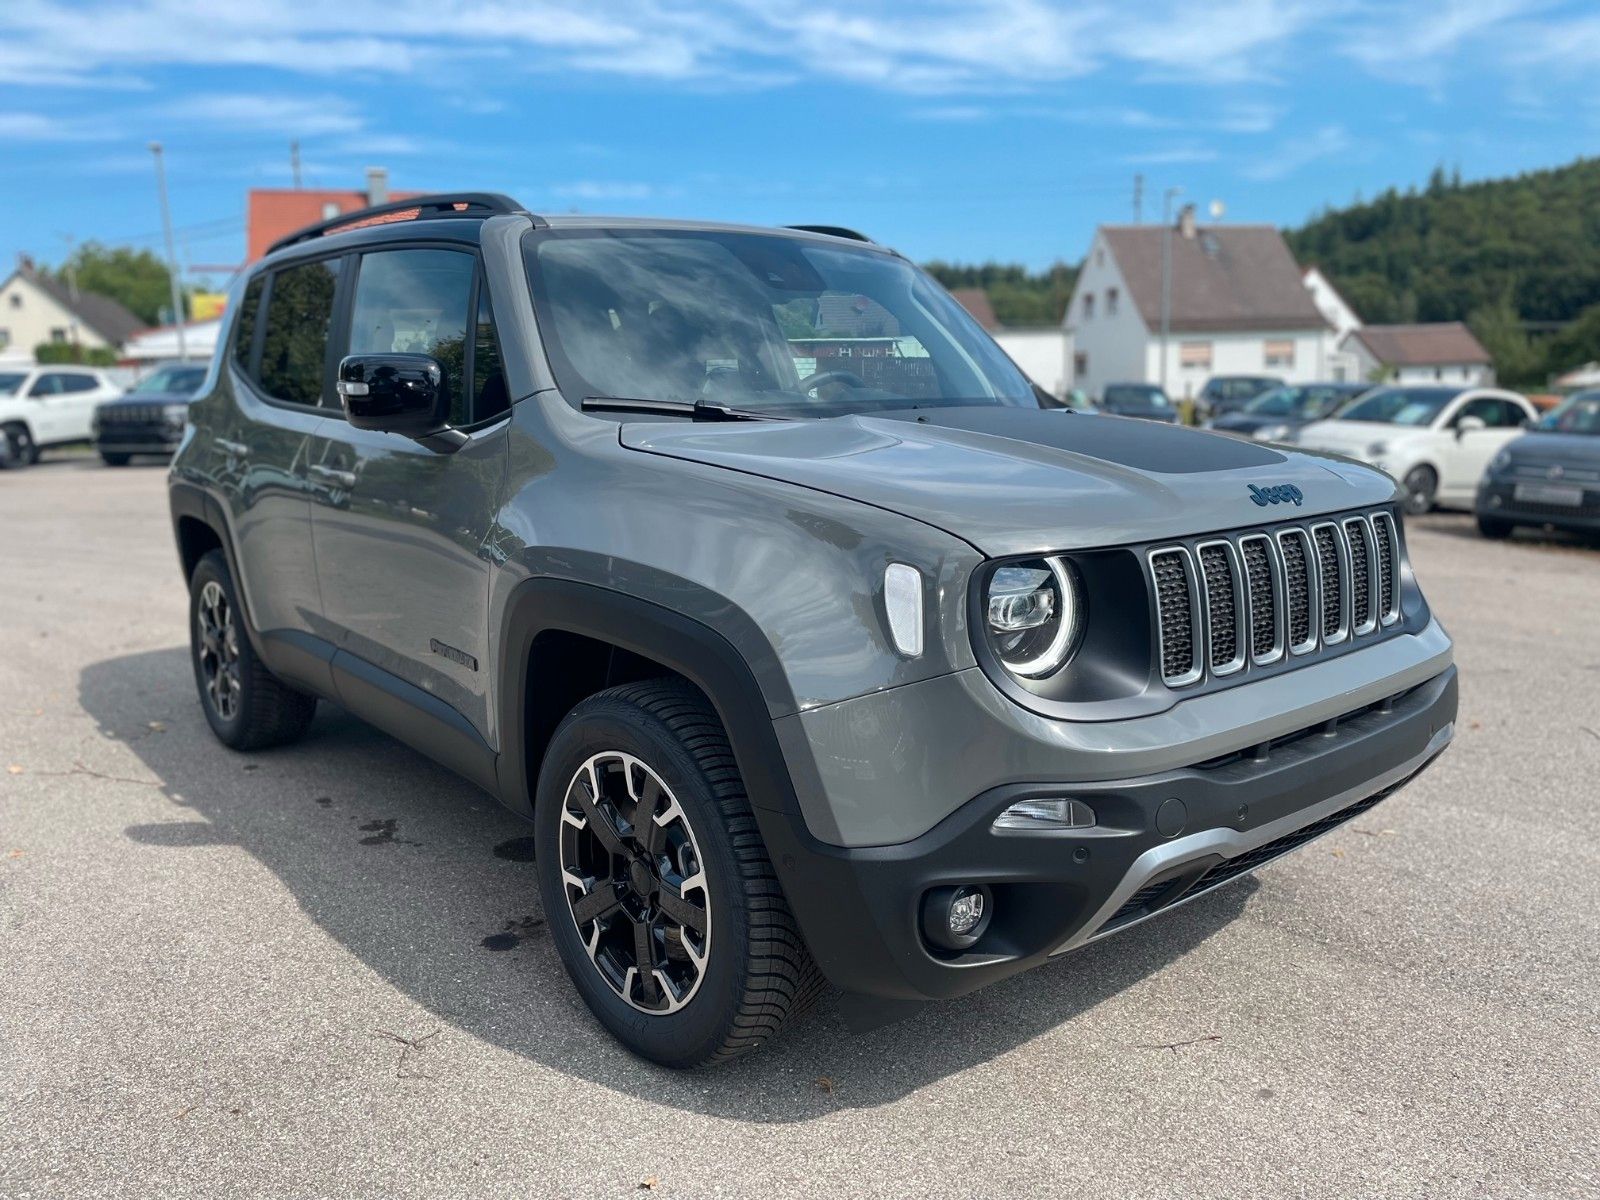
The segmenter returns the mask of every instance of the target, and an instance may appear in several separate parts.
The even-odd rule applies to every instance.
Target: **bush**
[[[49,342],[36,345],[34,349],[35,361],[41,365],[55,365],[66,364],[105,367],[115,365],[117,359],[113,350],[103,347],[87,347],[74,343]]]

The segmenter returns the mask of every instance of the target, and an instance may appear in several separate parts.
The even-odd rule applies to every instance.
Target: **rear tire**
[[[1438,475],[1430,466],[1417,466],[1407,473],[1403,482],[1406,494],[1402,507],[1406,515],[1417,516],[1425,514],[1433,509],[1438,487]]]
[[[685,1068],[716,1064],[758,1047],[815,1000],[824,985],[776,880],[720,720],[700,692],[680,680],[654,680],[611,688],[579,703],[557,728],[543,761],[536,797],[536,854],[543,907],[558,952],[577,990],[601,1024],[632,1052],[666,1067]]]
[[[303,734],[314,716],[317,699],[292,689],[272,675],[255,654],[224,554],[214,549],[201,558],[191,578],[190,624],[192,661],[201,703],[208,721],[219,740],[237,751],[255,750],[291,741]]]
[[[100,456],[106,465],[112,467],[118,467],[127,466],[132,456],[127,453],[101,452]]]
[[[1500,540],[1508,538],[1514,530],[1514,524],[1507,520],[1479,515],[1477,519],[1477,527],[1481,536],[1489,539]]]

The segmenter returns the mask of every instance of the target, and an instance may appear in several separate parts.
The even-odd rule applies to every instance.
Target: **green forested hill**
[[[1289,244],[1302,264],[1319,266],[1368,323],[1467,320],[1494,355],[1501,380],[1515,385],[1543,382],[1544,376],[1600,355],[1600,159],[1583,159],[1566,166],[1505,179],[1463,184],[1436,170],[1425,190],[1388,191],[1370,201],[1323,213],[1299,229],[1285,231]],[[1579,322],[1558,333],[1549,326]]]

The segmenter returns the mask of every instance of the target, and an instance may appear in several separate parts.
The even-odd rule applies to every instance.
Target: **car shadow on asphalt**
[[[641,1100],[726,1118],[776,1123],[812,1120],[839,1109],[885,1105],[1051,1033],[1178,959],[1237,917],[1258,884],[1250,878],[1163,917],[957,1001],[930,1005],[905,1021],[866,1033],[850,1032],[835,994],[759,1051],[708,1073],[667,1072],[628,1055],[592,1020],[565,976],[543,923],[527,822],[425,757],[326,703],[304,739],[292,746],[255,754],[234,754],[213,739],[195,696],[187,649],[176,647],[98,661],[80,673],[79,700],[107,737],[127,745],[175,807],[171,821],[129,825],[124,834],[151,851],[151,872],[167,869],[160,856],[239,846],[272,873],[319,929],[432,1016],[405,1036],[425,1037],[431,1087],[469,1080],[457,1033]],[[1173,1014],[1172,1042],[1208,1035],[1203,1014]],[[1131,1056],[1153,1054],[1147,1029],[1118,1046]]]

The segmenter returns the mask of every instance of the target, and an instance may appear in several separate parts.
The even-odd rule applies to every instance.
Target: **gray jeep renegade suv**
[[[759,1045],[831,981],[863,1012],[967,993],[1206,893],[1366,811],[1429,765],[1451,739],[1457,692],[1451,645],[1412,577],[1394,482],[1361,465],[1148,422],[1054,410],[954,301],[909,261],[851,232],[531,215],[503,196],[463,193],[408,201],[313,227],[282,241],[243,278],[171,473],[171,509],[190,601],[194,671],[206,717],[222,742],[243,751],[293,739],[326,697],[438,760],[533,820],[544,915],[573,982],[600,1021],[636,1053],[678,1067],[717,1061]]]

